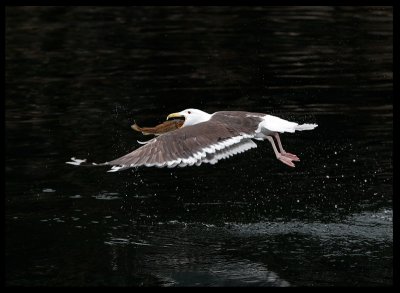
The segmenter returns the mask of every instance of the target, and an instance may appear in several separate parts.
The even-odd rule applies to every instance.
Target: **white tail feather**
[[[318,126],[316,125],[318,124],[302,124],[300,125],[297,123],[285,120],[275,116],[270,115],[266,115],[261,123],[260,123],[259,127],[261,127],[257,132],[258,132],[263,128],[267,129],[268,131],[284,133],[282,132],[288,132],[293,133],[296,131],[311,130]]]
[[[298,125],[295,127],[295,130],[299,131],[308,130],[312,130],[318,126],[317,124],[306,124],[308,123],[304,124]]]

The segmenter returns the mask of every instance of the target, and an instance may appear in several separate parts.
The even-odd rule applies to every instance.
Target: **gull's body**
[[[239,111],[222,111],[211,114],[195,109],[188,109],[177,113],[170,114],[167,118],[184,117],[185,120],[181,128],[157,136],[139,148],[124,156],[102,164],[112,166],[111,172],[133,167],[145,166],[166,167],[180,167],[196,165],[198,166],[204,163],[214,164],[221,160],[257,147],[253,140],[269,140],[278,159],[288,166],[294,167],[293,161],[300,161],[297,156],[287,152],[283,149],[279,134],[283,133],[314,129],[318,124],[304,124],[300,125],[268,114]],[[77,165],[81,164],[75,161],[66,163]]]

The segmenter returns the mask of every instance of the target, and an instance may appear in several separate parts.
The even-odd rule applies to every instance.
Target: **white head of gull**
[[[184,117],[184,124],[181,126],[184,127],[197,124],[203,122],[205,122],[211,119],[212,115],[200,110],[196,109],[186,109],[186,110],[168,115],[167,120],[178,117]]]

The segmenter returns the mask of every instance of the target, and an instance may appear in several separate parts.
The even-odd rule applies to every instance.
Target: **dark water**
[[[392,8],[334,7],[167,7],[161,8],[125,7],[119,8],[7,7],[6,16],[6,285],[86,286],[91,285],[134,286],[367,286],[391,285],[393,270],[392,186],[393,182],[393,92],[392,85],[393,33]],[[191,107],[211,112],[221,110],[242,110],[272,113],[286,119],[320,124],[316,130],[281,136],[285,147],[302,158],[293,170],[275,159],[269,142],[257,142],[258,148],[217,164],[175,169],[141,169],[107,174],[107,168],[84,168],[63,164],[73,156],[99,162],[111,160],[136,148],[143,137],[129,128],[134,120],[143,125],[154,125],[163,121],[168,114]]]

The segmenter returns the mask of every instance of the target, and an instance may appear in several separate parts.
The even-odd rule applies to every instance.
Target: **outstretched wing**
[[[186,166],[199,165],[203,163],[207,163],[214,164],[220,160],[248,150],[257,146],[251,139],[254,135],[254,128],[246,133],[241,129],[221,122],[217,120],[211,120],[209,121],[186,127],[170,132],[161,135],[151,140],[145,145],[126,155],[111,161],[103,164],[113,166],[109,172],[112,172],[127,168],[143,166],[169,167],[171,168],[177,166],[182,167]]]
[[[269,131],[274,132],[278,132],[282,133],[286,132],[290,132],[292,133],[296,131],[311,130],[318,126],[317,124],[307,124],[309,123],[299,125],[298,123],[285,120],[275,116],[269,115],[265,115],[264,119],[263,120],[260,125],[262,127]]]

